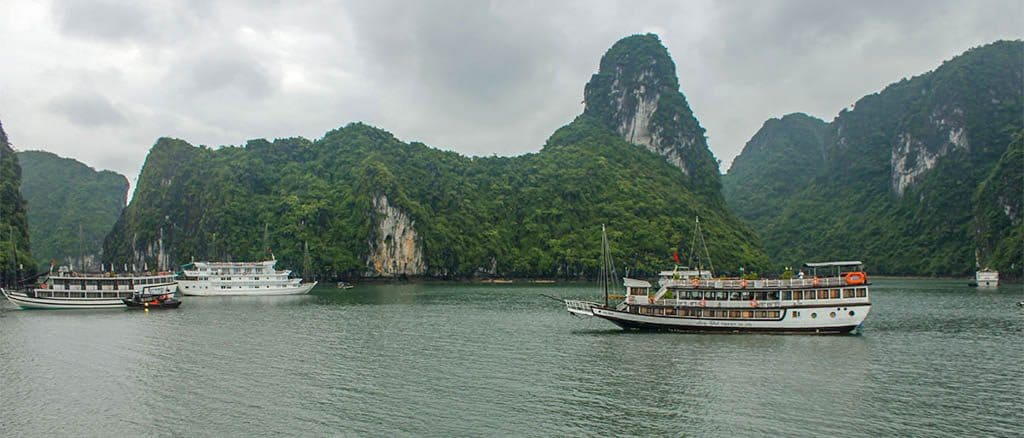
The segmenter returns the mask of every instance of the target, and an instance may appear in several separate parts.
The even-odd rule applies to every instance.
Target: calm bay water
[[[862,336],[842,337],[747,335],[701,335],[623,332],[605,321],[572,317],[558,303],[542,296],[597,298],[592,285],[492,285],[437,283],[359,286],[353,290],[317,289],[310,296],[254,298],[236,297],[212,298],[186,297],[180,310],[148,313],[125,311],[21,311],[4,302],[0,307],[0,436],[105,435],[251,436],[256,435],[726,435],[1015,435],[1024,428],[1024,312],[1014,304],[1024,298],[1024,286],[1008,284],[996,290],[971,289],[964,280],[874,279],[873,307]]]

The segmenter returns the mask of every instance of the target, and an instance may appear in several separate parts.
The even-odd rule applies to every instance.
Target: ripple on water
[[[345,432],[379,435],[732,435],[837,436],[946,434],[957,435],[1009,435],[1020,429],[1023,345],[1017,341],[1024,330],[1024,314],[1013,305],[1023,295],[1016,290],[983,293],[949,282],[930,280],[879,280],[873,292],[874,306],[863,336],[835,337],[626,333],[601,320],[569,317],[557,303],[539,294],[579,298],[597,297],[591,285],[484,285],[440,283],[362,286],[351,290],[318,289],[313,296],[265,298],[188,298],[177,312],[31,312],[0,308],[0,367],[2,373],[0,423],[6,435],[325,435]]]

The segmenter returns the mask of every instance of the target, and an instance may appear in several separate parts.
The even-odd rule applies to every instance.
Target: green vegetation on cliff
[[[978,259],[980,267],[990,267],[1012,275],[1020,275],[1024,269],[1024,148],[1024,130],[1020,130],[1010,145],[990,174],[979,187],[974,199],[974,228]]]
[[[110,171],[97,171],[76,160],[41,151],[21,151],[18,156],[22,169],[21,193],[27,203],[28,222],[33,241],[33,255],[42,266],[55,259],[59,264],[73,263],[76,269],[99,269],[99,260],[96,256],[101,248],[104,237],[109,233],[124,207],[127,198],[128,182],[124,176]]]
[[[736,157],[729,171],[728,177],[723,179],[723,193],[731,208],[755,230],[763,229],[785,203],[780,202],[806,189],[824,162],[822,143],[828,127],[827,122],[801,113],[795,113],[776,119],[769,119],[747,144],[742,154]]]
[[[860,99],[852,110],[844,110],[829,125],[820,148],[823,156],[819,166],[809,168],[794,159],[791,166],[741,166],[729,171],[726,184],[731,205],[762,199],[759,205],[736,211],[755,226],[773,260],[788,263],[811,259],[862,258],[874,273],[927,275],[968,275],[975,270],[978,245],[972,227],[977,209],[972,200],[1024,122],[1024,42],[1001,41],[963,53],[932,72],[893,84],[883,91]],[[774,192],[755,182],[790,178],[797,173],[809,173],[814,177],[797,191]],[[787,141],[762,145],[750,155],[761,154],[759,160],[786,163]],[[1012,265],[991,266],[1020,276],[1021,264]],[[1021,199],[1021,187],[999,195]],[[746,149],[736,161],[737,165],[746,162]],[[1006,234],[998,240],[1014,238]]]
[[[9,145],[7,136],[0,123],[0,283],[5,285],[13,283],[21,275],[29,275],[34,272],[35,263],[30,253],[29,229],[25,208],[25,203],[20,194],[21,178],[21,170],[17,156]]]
[[[147,157],[134,198],[104,243],[104,258],[116,264],[185,263],[193,258],[251,260],[265,257],[268,245],[283,265],[299,271],[308,264],[306,276],[329,277],[359,275],[461,277],[476,275],[566,277],[592,276],[598,268],[601,223],[607,225],[618,263],[636,273],[654,273],[670,265],[675,248],[688,245],[695,216],[700,216],[715,267],[725,271],[758,270],[769,266],[755,234],[730,213],[721,194],[717,166],[698,124],[679,89],[673,62],[655,35],[637,35],[623,39],[608,51],[586,89],[586,111],[573,122],[555,132],[540,152],[516,157],[473,158],[399,141],[386,131],[357,123],[328,133],[321,139],[252,140],[245,147],[196,148],[180,140],[160,139]]]
[[[701,215],[713,258],[722,269],[757,268],[768,265],[752,233],[723,208],[689,191],[675,168],[656,155],[625,141],[584,116],[552,135],[542,152],[515,157],[470,158],[416,144],[402,143],[384,131],[357,123],[331,132],[318,141],[294,139],[250,141],[245,147],[204,148],[191,146],[179,140],[160,139],[148,155],[135,196],[105,243],[105,259],[115,263],[155,263],[161,233],[169,261],[183,264],[192,258],[250,260],[267,256],[263,247],[264,227],[268,230],[268,244],[283,265],[298,270],[303,266],[304,244],[308,244],[312,276],[358,275],[365,271],[375,228],[372,217],[374,199],[383,194],[391,205],[409,215],[419,237],[428,276],[469,276],[481,271],[510,276],[586,276],[598,269],[600,224],[607,224],[619,264],[650,274],[670,265],[673,249],[690,233],[694,215]]]

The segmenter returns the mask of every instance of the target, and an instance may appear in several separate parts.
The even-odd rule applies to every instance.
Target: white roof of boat
[[[631,287],[650,288],[651,284],[647,281],[640,280],[628,278],[623,278],[623,285],[626,287]]]
[[[831,262],[823,262],[805,263],[804,266],[807,267],[817,268],[818,267],[841,267],[858,266],[864,264],[860,261],[833,261]]]

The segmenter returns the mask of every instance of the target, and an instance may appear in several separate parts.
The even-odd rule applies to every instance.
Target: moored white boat
[[[55,274],[49,274],[44,282],[33,288],[18,291],[12,290],[2,290],[3,295],[12,303],[23,308],[32,309],[109,309],[126,307],[122,300],[136,293],[173,293],[175,286],[175,274],[168,272],[140,274],[90,273],[60,272]]]
[[[178,282],[178,289],[183,295],[198,296],[256,296],[279,295],[295,295],[308,293],[317,283],[302,283],[302,278],[289,278],[290,270],[275,270],[276,259],[258,262],[195,262],[185,266],[182,277]]]

